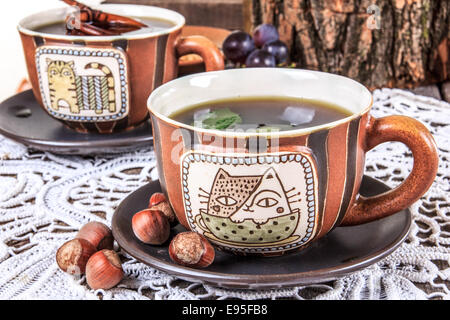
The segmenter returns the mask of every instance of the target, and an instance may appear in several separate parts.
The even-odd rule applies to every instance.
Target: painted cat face
[[[269,219],[274,218],[292,213],[289,203],[288,197],[277,174],[273,168],[269,168],[262,176],[232,176],[221,168],[217,173],[209,196],[207,214],[223,217],[228,217],[234,222],[238,223],[247,220],[252,220],[258,224],[263,224]]]
[[[249,196],[260,180],[262,176],[232,176],[222,169],[217,172],[210,194],[208,204],[208,213],[215,216],[228,217],[238,210],[239,207],[242,206]]]
[[[266,223],[269,219],[278,217],[292,213],[288,198],[280,180],[277,174],[273,168],[269,168],[263,175],[259,184],[258,185],[245,202],[230,218],[234,222],[238,223],[248,219],[253,220],[255,223],[260,224]]]
[[[74,65],[73,61],[68,62],[56,60],[47,59],[48,66],[47,70],[49,81],[51,81],[55,79],[55,78],[62,79],[60,78],[67,79],[70,81],[74,81],[75,77],[75,74],[73,69]]]

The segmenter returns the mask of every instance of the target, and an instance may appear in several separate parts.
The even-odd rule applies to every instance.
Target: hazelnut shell
[[[149,208],[162,202],[167,201],[167,200],[164,194],[159,192],[156,192],[155,194],[154,192],[150,198],[149,203]]]
[[[87,262],[92,255],[96,252],[96,248],[88,241],[84,239],[74,239],[65,243],[57,250],[56,257],[56,261],[60,269],[63,271],[73,275],[81,275],[85,273],[86,267]]]
[[[168,240],[170,233],[170,227],[169,222],[167,218],[162,211],[153,209],[145,209],[135,214],[132,219],[132,228],[135,235],[139,240],[147,244],[158,245],[162,244]]]
[[[99,289],[103,289],[107,290],[115,286],[122,280],[124,273],[122,268],[120,259],[116,252],[112,250],[104,249],[93,254],[88,261],[86,267],[86,280],[90,288],[95,290]]]
[[[106,225],[100,222],[92,221],[83,226],[79,231],[76,238],[84,239],[90,242],[97,250],[108,249],[113,249],[113,244],[114,240],[111,229]]]
[[[163,201],[151,207],[148,209],[153,209],[160,210],[167,218],[171,226],[172,226],[177,223],[176,217],[174,212],[171,206],[168,201]]]
[[[169,246],[169,255],[173,261],[181,265],[197,268],[205,268],[213,263],[215,256],[215,249],[205,237],[195,232],[188,231],[177,234],[172,240]]]

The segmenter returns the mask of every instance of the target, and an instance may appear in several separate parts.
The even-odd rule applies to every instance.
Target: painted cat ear
[[[226,171],[221,168],[220,168],[218,172],[217,171],[217,176],[220,181],[220,179],[224,179],[228,177],[229,177],[229,175]]]
[[[68,61],[68,65],[72,68],[74,67],[74,61],[70,61],[69,63]]]
[[[271,179],[275,177],[276,175],[276,174],[275,170],[271,167],[268,169],[267,169],[263,176],[266,178],[264,179]]]
[[[52,61],[50,58],[46,58],[46,63],[49,65]]]

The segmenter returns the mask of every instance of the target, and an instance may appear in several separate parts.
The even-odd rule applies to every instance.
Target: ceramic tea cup
[[[56,9],[28,16],[19,23],[18,29],[22,40],[29,77],[35,97],[48,114],[78,132],[91,132],[108,133],[129,129],[138,125],[148,117],[146,101],[150,93],[159,86],[177,77],[178,57],[192,53],[202,56],[207,71],[224,69],[223,57],[219,49],[205,37],[197,36],[181,37],[181,31],[185,23],[184,17],[176,12],[162,8],[138,5],[118,5],[106,4],[97,7],[103,11],[133,18],[162,20],[168,22],[169,27],[114,36],[77,36],[38,31],[42,26],[62,22],[71,9]]]
[[[301,248],[324,236],[337,226],[361,224],[391,215],[409,206],[423,195],[431,185],[437,173],[438,160],[435,142],[426,127],[414,119],[403,116],[374,117],[369,114],[373,103],[371,93],[362,85],[346,77],[315,71],[275,68],[249,68],[197,74],[174,80],[153,91],[148,100],[155,140],[155,147],[161,185],[172,205],[181,224],[187,228],[202,234],[218,247],[239,254],[277,255]],[[170,116],[186,108],[207,102],[233,98],[278,96],[310,99],[337,104],[351,114],[343,119],[308,128],[266,133],[224,131],[197,128],[174,120]],[[358,193],[364,172],[365,154],[377,145],[389,141],[398,141],[408,145],[414,157],[414,165],[410,174],[402,184],[388,192],[374,197],[363,197]],[[279,204],[273,208],[267,200],[261,208],[255,206],[265,192],[273,193],[271,202]],[[241,215],[244,206],[254,206],[247,215]]]

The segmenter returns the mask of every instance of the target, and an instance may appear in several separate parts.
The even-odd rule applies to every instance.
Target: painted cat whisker
[[[204,193],[208,195],[210,195],[210,192],[207,191],[200,187],[199,190],[199,191]]]
[[[298,192],[298,193],[290,195],[286,195],[288,199],[298,196],[301,196],[301,192]]]
[[[293,187],[290,189],[285,191],[285,194],[289,194],[287,193],[297,190],[295,189],[297,188]]]

